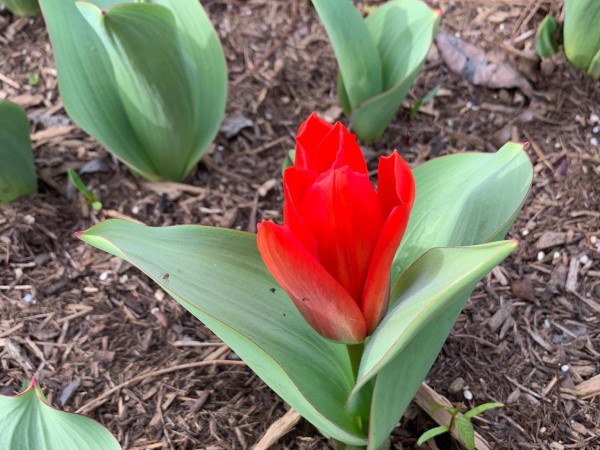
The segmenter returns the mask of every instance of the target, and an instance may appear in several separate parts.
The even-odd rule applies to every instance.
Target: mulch
[[[0,98],[17,102],[28,108],[41,193],[0,208],[0,394],[18,392],[23,379],[38,376],[52,403],[65,410],[82,412],[107,426],[126,449],[249,449],[288,407],[227,348],[214,335],[136,269],[75,239],[72,234],[110,217],[126,217],[157,226],[193,223],[254,231],[260,219],[282,220],[281,161],[293,146],[297,126],[314,110],[332,120],[344,120],[336,99],[336,62],[326,36],[308,0],[217,0],[203,2],[222,40],[229,68],[230,85],[226,125],[186,185],[160,190],[135,177],[68,119],[60,100],[51,49],[42,18],[16,19],[4,10],[0,15]],[[521,241],[518,250],[478,285],[426,381],[451,401],[471,407],[495,400],[506,405],[474,420],[476,428],[494,449],[600,449],[600,393],[584,396],[580,386],[600,372],[600,86],[570,67],[560,55],[540,66],[530,58],[535,28],[547,11],[558,12],[560,6],[548,1],[430,1],[444,11],[443,30],[496,54],[501,53],[533,79],[534,94],[529,96],[517,89],[492,89],[472,85],[449,70],[434,50],[407,99],[408,107],[438,84],[443,89],[412,121],[407,108],[403,108],[380,141],[362,148],[372,167],[379,156],[397,147],[413,166],[442,155],[468,151],[494,151],[502,140],[528,141],[535,177],[527,203],[509,235]],[[416,437],[435,424],[417,407],[410,409],[393,435],[392,449],[415,449]],[[330,446],[314,427],[303,420],[273,448],[290,449],[322,449]],[[69,186],[65,170],[86,167],[83,178],[102,200],[103,210],[95,214]],[[437,449],[459,448],[455,441],[439,439]],[[30,73],[39,75],[39,84],[32,86]]]

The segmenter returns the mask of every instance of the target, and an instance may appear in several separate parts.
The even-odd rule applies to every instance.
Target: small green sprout
[[[102,202],[98,201],[96,197],[93,193],[86,185],[74,169],[68,169],[68,176],[71,182],[78,191],[85,197],[87,201],[92,207],[96,211],[102,210]]]
[[[38,72],[31,72],[27,73],[27,84],[34,87],[39,85],[40,81],[40,76]]]
[[[437,85],[429,91],[426,95],[417,101],[410,111],[410,118],[415,119],[421,107],[425,105],[431,101],[436,96],[440,89],[441,85]]]
[[[462,403],[456,406],[451,407],[442,405],[437,403],[433,405],[431,413],[433,414],[440,409],[445,409],[451,416],[450,425],[442,425],[431,429],[422,434],[417,441],[417,445],[421,445],[425,442],[437,436],[455,429],[462,444],[469,450],[475,450],[475,434],[471,419],[475,416],[488,410],[503,407],[503,403],[492,402],[480,405],[460,415],[459,414],[463,406]]]

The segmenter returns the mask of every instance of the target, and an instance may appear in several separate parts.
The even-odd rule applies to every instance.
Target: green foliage
[[[550,16],[546,16],[537,29],[535,43],[535,48],[538,55],[542,58],[550,57],[558,52],[557,32],[558,28],[558,23],[554,17]]]
[[[430,90],[427,94],[417,101],[410,111],[410,115],[411,119],[415,119],[421,107],[432,101],[439,91],[441,87],[440,85],[436,85],[435,87]]]
[[[455,155],[428,162],[414,171],[417,184],[417,198],[411,220],[398,255],[392,282],[392,303],[388,314],[367,342],[356,380],[348,356],[346,346],[324,339],[311,328],[269,273],[257,251],[255,235],[231,230],[193,226],[153,228],[116,220],[102,223],[79,235],[87,243],[124,259],[142,270],[231,347],[281,397],[326,435],[348,444],[376,449],[384,443],[427,373],[476,282],[517,247],[515,241],[500,241],[516,217],[531,182],[532,168],[520,145],[510,144],[495,154],[473,154]],[[369,422],[363,420],[365,411],[370,415]]]
[[[73,185],[86,199],[86,200],[92,207],[96,211],[102,210],[102,202],[98,201],[95,195],[87,186],[80,177],[76,171],[72,169],[68,169],[67,173],[70,180]]]
[[[565,55],[571,64],[575,67],[585,71],[592,79],[598,80],[600,76],[600,3],[596,0],[565,0],[565,16],[563,28],[564,46]]]
[[[19,16],[32,16],[40,14],[40,8],[37,0],[2,0],[2,4],[3,2],[9,11],[10,10],[14,15]]]
[[[455,406],[447,406],[436,404],[432,407],[431,414],[440,409],[444,409],[450,414],[451,418],[449,426],[442,425],[429,430],[421,435],[417,441],[417,445],[421,445],[428,440],[433,438],[446,432],[450,432],[456,429],[456,434],[463,445],[469,450],[476,450],[475,445],[475,434],[473,426],[470,420],[471,418],[488,410],[505,406],[501,403],[485,403],[468,411],[463,414],[459,414],[462,408],[462,404]]]
[[[330,39],[339,66],[338,93],[345,114],[349,116],[352,129],[362,140],[371,141],[381,136],[394,117],[413,82],[421,70],[439,23],[439,12],[431,9],[424,3],[418,0],[392,0],[374,9],[365,20],[349,0],[312,0]]]
[[[205,152],[217,133],[224,114],[227,78],[224,55],[217,35],[209,19],[197,0],[159,0],[125,3],[114,0],[96,0],[92,3],[69,0],[40,0],[55,54],[61,95],[67,111],[82,128],[101,142],[136,173],[150,180],[166,179],[180,181],[189,175]]]
[[[24,391],[13,397],[4,396],[0,395],[0,447],[4,449],[19,450],[118,450],[122,448],[108,430],[93,420],[81,415],[63,412],[52,407],[47,401],[35,378]]]
[[[25,111],[18,105],[0,100],[0,203],[10,202],[19,197],[37,192],[37,182],[34,165],[32,147],[29,135],[29,122]]]

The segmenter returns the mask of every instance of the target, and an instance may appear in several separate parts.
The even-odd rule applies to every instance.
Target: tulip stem
[[[351,344],[347,345],[348,354],[353,372],[354,378],[357,378],[359,366],[361,361],[364,350],[364,343],[360,343],[358,344]]]

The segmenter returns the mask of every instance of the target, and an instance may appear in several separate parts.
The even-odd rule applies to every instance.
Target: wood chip
[[[257,443],[251,448],[254,450],[267,450],[283,436],[293,429],[293,428],[299,421],[301,417],[294,409],[289,409],[285,415],[273,423]]]
[[[566,234],[561,232],[555,232],[549,231],[543,233],[538,240],[535,245],[537,249],[542,250],[565,244],[566,240]]]
[[[488,325],[492,332],[496,332],[513,313],[515,309],[511,300],[504,303],[494,314],[489,320]]]

